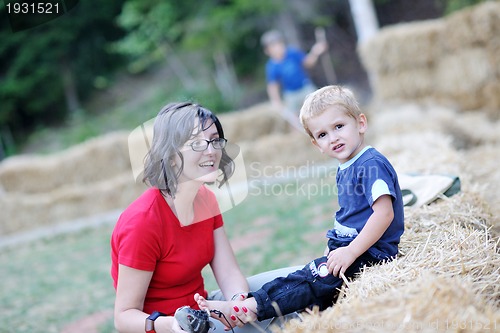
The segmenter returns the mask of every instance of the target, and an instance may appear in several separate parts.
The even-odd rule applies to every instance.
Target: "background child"
[[[300,50],[286,45],[282,34],[276,30],[270,30],[261,36],[261,43],[265,53],[269,58],[266,65],[266,70],[267,90],[269,98],[276,110],[281,112],[287,121],[291,122],[295,126],[300,127],[297,115],[305,97],[316,89],[312,83],[306,71],[307,68],[312,68],[317,62],[319,57],[327,50],[328,46],[325,41],[316,42],[307,54]]]
[[[261,320],[277,316],[273,303],[276,303],[282,313],[286,314],[312,306],[317,306],[321,309],[331,306],[345,278],[351,278],[366,265],[370,265],[394,258],[397,254],[399,241],[404,229],[404,214],[402,197],[396,173],[389,161],[375,149],[365,144],[364,135],[367,129],[367,120],[350,90],[339,86],[328,86],[318,90],[307,97],[300,113],[300,121],[314,144],[322,153],[339,160],[337,179],[339,209],[335,215],[334,227],[327,232],[328,246],[325,256],[315,259],[300,270],[294,272],[283,278],[278,278],[263,285],[261,289],[248,293],[248,298],[242,301],[228,302],[207,301],[199,295],[194,296],[201,309],[217,309],[222,311],[237,325],[255,320]]]

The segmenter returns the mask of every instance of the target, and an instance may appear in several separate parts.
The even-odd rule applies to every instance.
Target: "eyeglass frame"
[[[228,139],[216,137],[218,138],[210,139],[212,140],[200,139],[196,140],[186,146],[190,146],[193,151],[198,152],[202,152],[208,149],[209,145],[212,144],[212,148],[217,150],[221,150],[224,149],[227,143],[227,140]],[[206,146],[203,149],[199,150],[195,149],[193,145],[198,142],[199,142],[202,141],[206,142]],[[220,148],[215,147],[214,144],[216,142],[220,142],[221,146]]]

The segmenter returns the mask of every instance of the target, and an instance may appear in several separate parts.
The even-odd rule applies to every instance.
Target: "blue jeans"
[[[326,271],[327,256],[323,256],[312,261],[301,269],[291,273],[287,276],[277,278],[263,285],[261,289],[251,293],[248,295],[254,297],[257,303],[257,317],[259,321],[278,316],[272,303],[275,302],[283,315],[284,315],[310,307],[317,306],[322,310],[333,304],[343,283],[342,278],[333,276]],[[352,278],[366,265],[371,265],[381,261],[365,253],[357,258],[351,266],[346,270],[345,275],[348,278]],[[349,245],[347,244],[336,244],[331,238],[328,244],[330,251],[339,247]]]

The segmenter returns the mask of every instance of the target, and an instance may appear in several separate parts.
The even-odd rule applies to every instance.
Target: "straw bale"
[[[275,111],[271,107],[271,103],[262,103],[241,111],[238,111],[218,116],[224,129],[225,137],[233,143],[237,143],[248,140],[253,140],[269,134],[286,131],[286,124],[282,117]]]
[[[104,180],[130,168],[127,146],[126,133],[118,132],[92,139],[63,151],[50,155],[43,156],[21,155],[6,159],[0,163],[0,182],[5,192],[14,193],[41,193],[53,190],[67,184],[83,184],[100,180]]]
[[[302,315],[303,322],[295,320],[287,324],[283,332],[410,332],[457,332],[461,331],[474,332],[495,331],[495,320],[498,326],[500,317],[494,306],[483,304],[483,299],[473,292],[473,284],[458,278],[444,278],[428,273],[418,277],[401,287],[394,287],[375,297],[366,298],[362,297],[350,297],[348,306],[337,306],[324,311],[321,315]]]
[[[500,115],[500,1],[487,1],[444,18],[427,22],[406,23],[382,28],[380,33],[359,47],[359,55],[367,71],[376,98],[383,101],[392,100],[431,100],[448,105],[453,105],[463,110],[480,109],[487,108],[491,114]]]
[[[441,40],[441,36],[443,22],[440,20],[429,20],[427,21],[398,24],[382,29],[375,39],[368,40],[367,42],[360,45],[358,51],[366,67],[382,75],[399,71],[403,68],[414,68],[425,69],[432,65],[439,53],[439,48],[437,44]]]
[[[394,72],[379,76],[377,85],[374,88],[378,96],[382,96],[385,99],[401,99],[422,98],[426,97],[433,92],[434,76],[434,72],[426,68],[414,68],[403,71]]]
[[[486,113],[474,111],[476,112],[465,112],[458,114],[444,126],[442,130],[453,135],[456,142],[454,146],[459,149],[464,149],[476,147],[485,144],[500,144],[500,120],[491,119]]]
[[[129,204],[144,191],[145,185],[134,183],[131,173],[127,171],[104,181],[75,185],[69,184],[46,193],[14,193],[0,197],[0,208],[2,212],[2,219],[0,223],[0,234],[4,235],[50,225],[54,225],[67,222],[74,219],[106,212],[125,207]]]
[[[473,162],[466,165],[466,171],[474,181],[484,185],[482,192],[482,196],[489,205],[492,213],[491,223],[494,227],[492,233],[500,238],[500,191],[498,190],[500,187],[500,171],[498,167],[498,156],[500,149],[500,143],[493,144],[488,143],[469,150],[465,153],[465,159]]]
[[[422,131],[441,132],[458,117],[456,110],[437,105],[427,105],[412,103],[395,103],[387,104],[380,105],[372,105],[370,108],[368,118],[369,132],[374,134],[377,137],[382,137],[388,134],[393,135],[397,135],[411,132],[418,133]]]
[[[429,131],[422,131],[417,134],[413,132],[397,135],[387,135],[382,138],[377,139],[375,147],[388,157],[398,172],[430,174],[435,173],[452,174],[460,176],[464,176],[462,170],[463,163],[464,163],[462,155],[453,148],[451,136]]]
[[[436,69],[436,92],[446,94],[455,97],[460,97],[460,95],[465,95],[473,93],[489,81],[494,70],[493,64],[485,51],[480,48],[470,48],[454,54],[444,55],[438,62]]]
[[[476,35],[477,39],[485,43],[489,43],[493,39],[498,39],[498,31],[500,31],[500,6],[497,0],[495,1],[488,1],[484,3],[479,6],[473,7],[471,15],[472,28]]]
[[[441,44],[445,52],[455,52],[465,47],[474,47],[478,45],[486,45],[493,39],[498,37],[498,31],[500,31],[500,4],[490,1],[478,6],[470,7],[450,15],[446,20],[446,24],[442,35],[443,39]]]
[[[500,119],[500,81],[495,82],[487,82],[484,87],[482,91],[483,101],[485,101],[484,106],[492,118]],[[498,71],[498,75],[500,78],[500,69]],[[498,66],[500,67],[500,61],[498,61]],[[500,51],[499,53],[499,60],[500,58]]]
[[[489,324],[491,330],[496,330],[492,325],[500,323],[500,254],[498,250],[498,242],[490,236],[487,221],[492,217],[478,191],[471,190],[422,208],[406,210],[406,225],[401,244],[401,255],[391,262],[365,269],[357,278],[342,289],[339,301],[332,307],[322,312],[311,315],[302,315],[303,322],[292,321],[286,324],[282,332],[369,332],[392,331],[425,332],[466,330],[472,332],[483,332]]]
[[[262,169],[268,166],[278,166],[301,165],[310,162],[312,163],[325,161],[326,157],[319,152],[311,143],[310,138],[304,133],[296,131],[284,134],[274,134],[249,142],[245,142],[241,144],[245,165],[253,169]]]

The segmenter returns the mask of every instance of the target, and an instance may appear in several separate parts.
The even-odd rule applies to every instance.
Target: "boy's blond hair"
[[[307,96],[300,111],[300,122],[310,137],[314,138],[307,125],[308,120],[321,114],[329,108],[340,107],[346,112],[346,114],[356,119],[362,113],[357,101],[356,100],[352,91],[344,87],[336,85],[330,85],[319,89]]]

